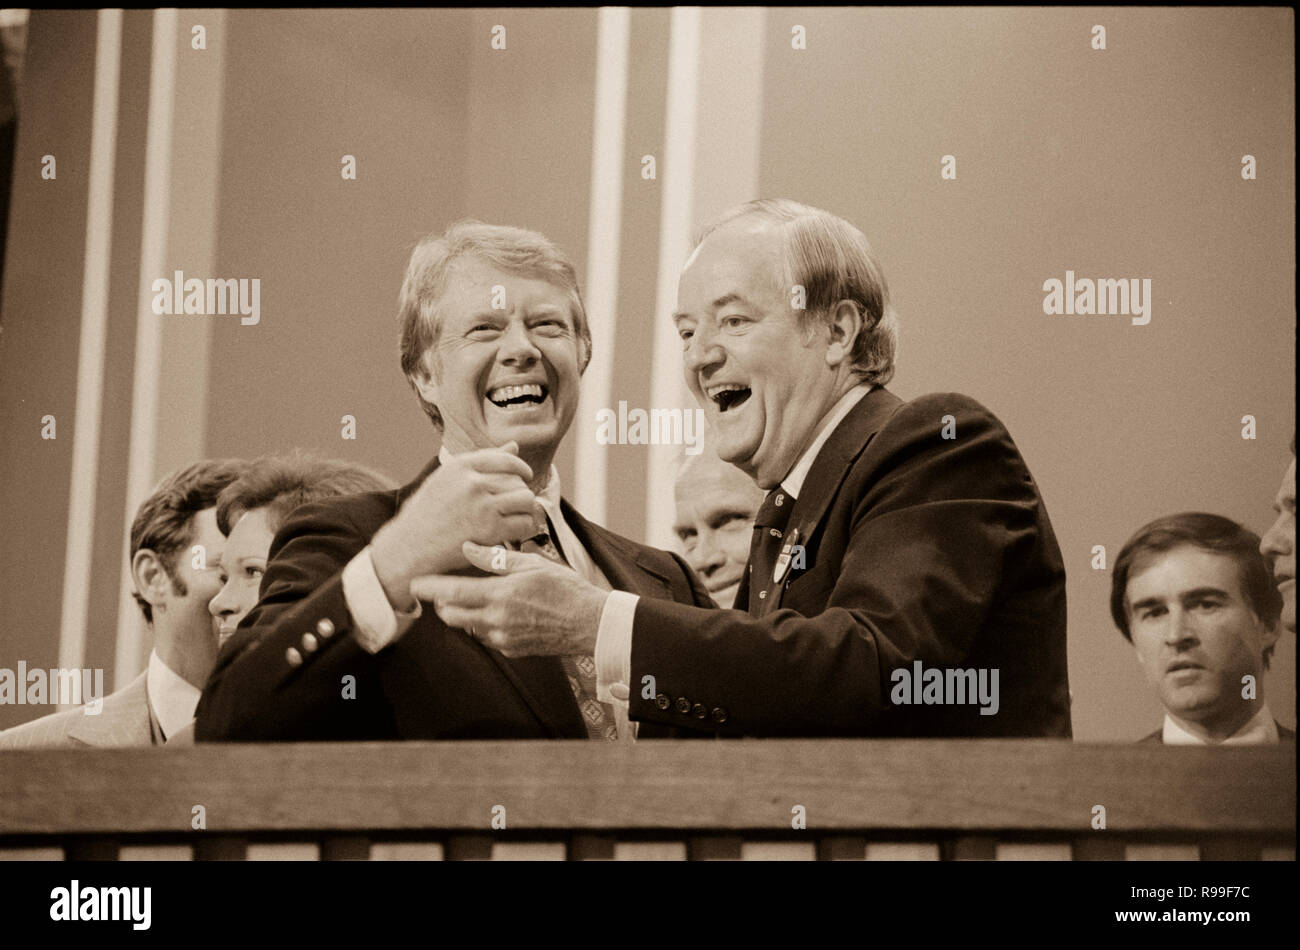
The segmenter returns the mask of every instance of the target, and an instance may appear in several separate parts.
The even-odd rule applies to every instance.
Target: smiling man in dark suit
[[[623,539],[587,521],[564,500],[552,459],[577,410],[579,380],[591,355],[591,340],[573,267],[561,251],[537,232],[464,221],[419,243],[411,257],[400,300],[402,368],[443,439],[438,458],[402,490],[361,494],[299,508],[285,520],[272,543],[259,601],[224,648],[198,708],[197,739],[268,740],[513,738],[632,739],[626,713],[598,701],[592,650],[510,659],[422,608],[409,589],[412,577],[471,569],[461,547],[467,541],[534,552],[561,583],[707,606],[713,603],[680,557]],[[650,728],[643,737],[672,731]]]
[[[757,516],[747,572],[734,610],[715,610],[561,584],[538,558],[512,552],[493,564],[490,551],[467,544],[469,559],[503,577],[421,577],[411,587],[450,623],[465,627],[510,656],[595,650],[602,698],[629,703],[631,719],[742,736],[1070,736],[1064,573],[1060,551],[1038,489],[1008,432],[988,410],[962,394],[934,394],[906,402],[883,388],[893,375],[897,326],[880,269],[862,232],[836,215],[788,201],[759,201],[736,208],[705,230],[681,277],[675,323],[683,344],[686,381],[705,410],[718,454],[750,475],[768,494]]]

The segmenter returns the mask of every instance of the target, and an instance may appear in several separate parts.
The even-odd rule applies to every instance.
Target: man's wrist
[[[388,544],[390,537],[386,526],[377,531],[371,543],[371,560],[375,575],[390,604],[396,611],[410,614],[419,604],[410,593],[410,583],[413,577],[410,571],[402,567],[402,559]]]

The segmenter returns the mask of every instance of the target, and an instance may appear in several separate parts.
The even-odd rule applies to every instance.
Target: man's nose
[[[725,360],[725,351],[717,342],[717,338],[709,328],[701,327],[693,333],[685,351],[685,369],[693,375],[708,367],[717,365]]]
[[[210,612],[214,618],[220,619],[234,612],[235,608],[233,600],[228,593],[229,589],[228,585],[222,588],[217,595],[213,597],[208,606]]]
[[[500,360],[507,365],[530,365],[539,359],[540,352],[531,338],[522,321],[512,321],[507,327],[500,341]]]
[[[695,552],[696,560],[699,565],[696,570],[707,577],[722,567],[726,560],[725,553],[716,538],[713,532],[706,529],[700,536]]]
[[[1260,552],[1266,558],[1285,556],[1291,553],[1284,530],[1284,520],[1289,516],[1285,512],[1280,514],[1261,539]]]
[[[1165,640],[1169,646],[1184,645],[1196,642],[1198,638],[1194,616],[1191,611],[1178,609],[1171,612],[1171,619],[1165,631]]]

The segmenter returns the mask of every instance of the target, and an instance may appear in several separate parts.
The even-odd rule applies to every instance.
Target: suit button
[[[305,653],[312,653],[317,649],[318,641],[314,635],[309,632],[302,635],[302,651]]]
[[[289,647],[286,652],[286,659],[289,664],[294,667],[302,666],[303,658],[299,651],[293,647]]]
[[[726,721],[728,717],[725,709],[718,707],[712,710],[711,715],[712,721],[720,724]]]
[[[327,618],[323,618],[318,621],[316,628],[317,633],[321,639],[327,639],[334,634],[335,628],[331,620]]]
[[[655,701],[658,708],[662,710],[668,709],[671,704],[670,698],[662,692],[657,694]]]
[[[768,592],[767,590],[764,590],[759,593],[759,598],[760,600],[765,599],[766,596]]]
[[[675,704],[676,711],[684,715],[689,713],[691,709],[691,704],[686,697],[678,697]]]
[[[703,704],[697,703],[692,707],[691,714],[698,719],[703,719],[707,717],[708,713],[706,708]]]

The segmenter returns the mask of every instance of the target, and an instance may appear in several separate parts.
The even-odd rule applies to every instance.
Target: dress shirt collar
[[[1239,745],[1278,744],[1279,738],[1276,723],[1266,704],[1262,704],[1255,715],[1236,732],[1219,743],[1208,741],[1184,728],[1167,712],[1164,721],[1162,739],[1165,745]]]
[[[150,655],[147,672],[146,687],[148,702],[163,733],[164,740],[171,738],[193,721],[201,691],[167,666],[155,650]]]
[[[803,484],[818,454],[837,426],[855,405],[874,387],[870,384],[863,383],[855,386],[842,396],[824,419],[816,437],[781,483],[781,488],[789,495],[797,499],[802,489]]]

